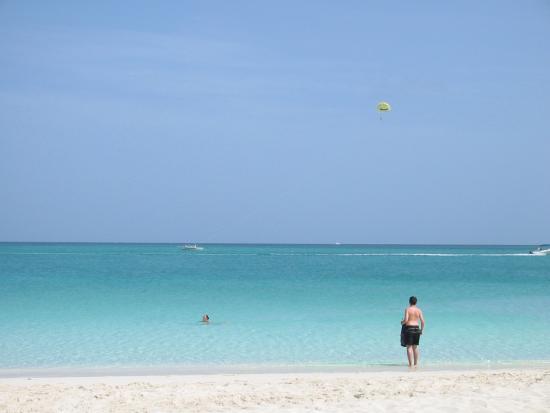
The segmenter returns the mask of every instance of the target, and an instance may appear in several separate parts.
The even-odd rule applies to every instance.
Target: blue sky
[[[0,1],[0,241],[229,242],[470,243],[550,243],[550,47],[550,2],[526,1],[397,2],[257,1],[64,2]],[[380,120],[375,106],[380,99],[389,101],[394,109]]]

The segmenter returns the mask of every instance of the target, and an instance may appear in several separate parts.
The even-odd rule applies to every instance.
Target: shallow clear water
[[[417,295],[428,324],[420,342],[424,363],[550,360],[550,257],[526,256],[529,247],[507,247],[252,245],[205,245],[203,251],[182,251],[179,245],[113,244],[0,244],[0,368],[120,366],[275,364],[299,365],[403,363],[405,354],[399,344],[400,320],[410,295]],[[198,322],[204,312],[213,318],[208,326]]]

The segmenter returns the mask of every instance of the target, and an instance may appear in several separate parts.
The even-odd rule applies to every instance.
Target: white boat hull
[[[203,247],[200,247],[196,245],[184,245],[182,248],[183,250],[188,251],[198,251],[203,250]]]

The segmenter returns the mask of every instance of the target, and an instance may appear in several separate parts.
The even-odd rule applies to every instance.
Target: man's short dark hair
[[[417,301],[417,298],[415,296],[411,296],[409,299],[409,303],[412,305],[416,305]]]

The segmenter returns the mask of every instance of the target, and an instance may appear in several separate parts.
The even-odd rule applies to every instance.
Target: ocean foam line
[[[205,364],[191,364],[128,365],[112,366],[108,365],[86,366],[16,367],[0,367],[0,379],[23,377],[65,377],[142,376],[161,376],[211,374],[232,374],[303,373],[386,372],[408,370],[402,362],[338,363],[260,363],[242,364],[219,364],[215,363]],[[422,371],[445,371],[456,372],[476,370],[504,369],[508,368],[519,369],[550,369],[550,360],[515,360],[503,359],[505,360],[453,361],[429,361],[422,365]]]
[[[112,253],[108,252],[88,253],[72,252],[68,253],[62,252],[0,252],[0,255],[63,255],[86,256],[110,256],[133,255],[182,255],[178,252],[164,253],[140,253],[128,252],[126,253],[122,252]]]
[[[477,254],[469,253],[471,254],[463,253],[462,254],[456,253],[337,253],[333,254],[327,253],[299,254],[287,254],[273,253],[269,255],[279,255],[284,256],[289,255],[306,256],[310,255],[321,256],[425,256],[448,257],[478,256],[534,256],[536,255],[525,253],[481,253]]]
[[[122,253],[95,253],[63,252],[0,252],[0,255],[125,255]]]
[[[277,253],[257,254],[249,253],[245,254],[241,253],[195,253],[191,255],[210,256],[263,256],[261,255],[270,256],[422,256],[445,257],[466,257],[485,256],[489,257],[510,256],[527,256],[531,257],[536,255],[525,253],[480,253],[476,254],[472,253],[396,253]]]
[[[349,255],[384,256],[425,256],[448,257],[476,256],[532,256],[532,254],[524,253],[481,253],[477,254],[459,253],[352,253],[348,254],[342,253],[344,254],[325,254],[328,255]],[[317,255],[323,255],[322,253]]]
[[[539,255],[526,253],[436,253],[202,253],[182,254],[181,252],[157,253],[135,253],[131,252],[125,253],[111,253],[107,252],[95,253],[65,252],[0,252],[0,255],[84,255],[88,256],[95,255],[102,255],[100,256],[110,255],[114,256],[119,255],[169,255],[214,256],[303,256],[423,256],[446,257],[452,257],[485,256],[489,257],[510,256],[526,256],[533,257]]]

